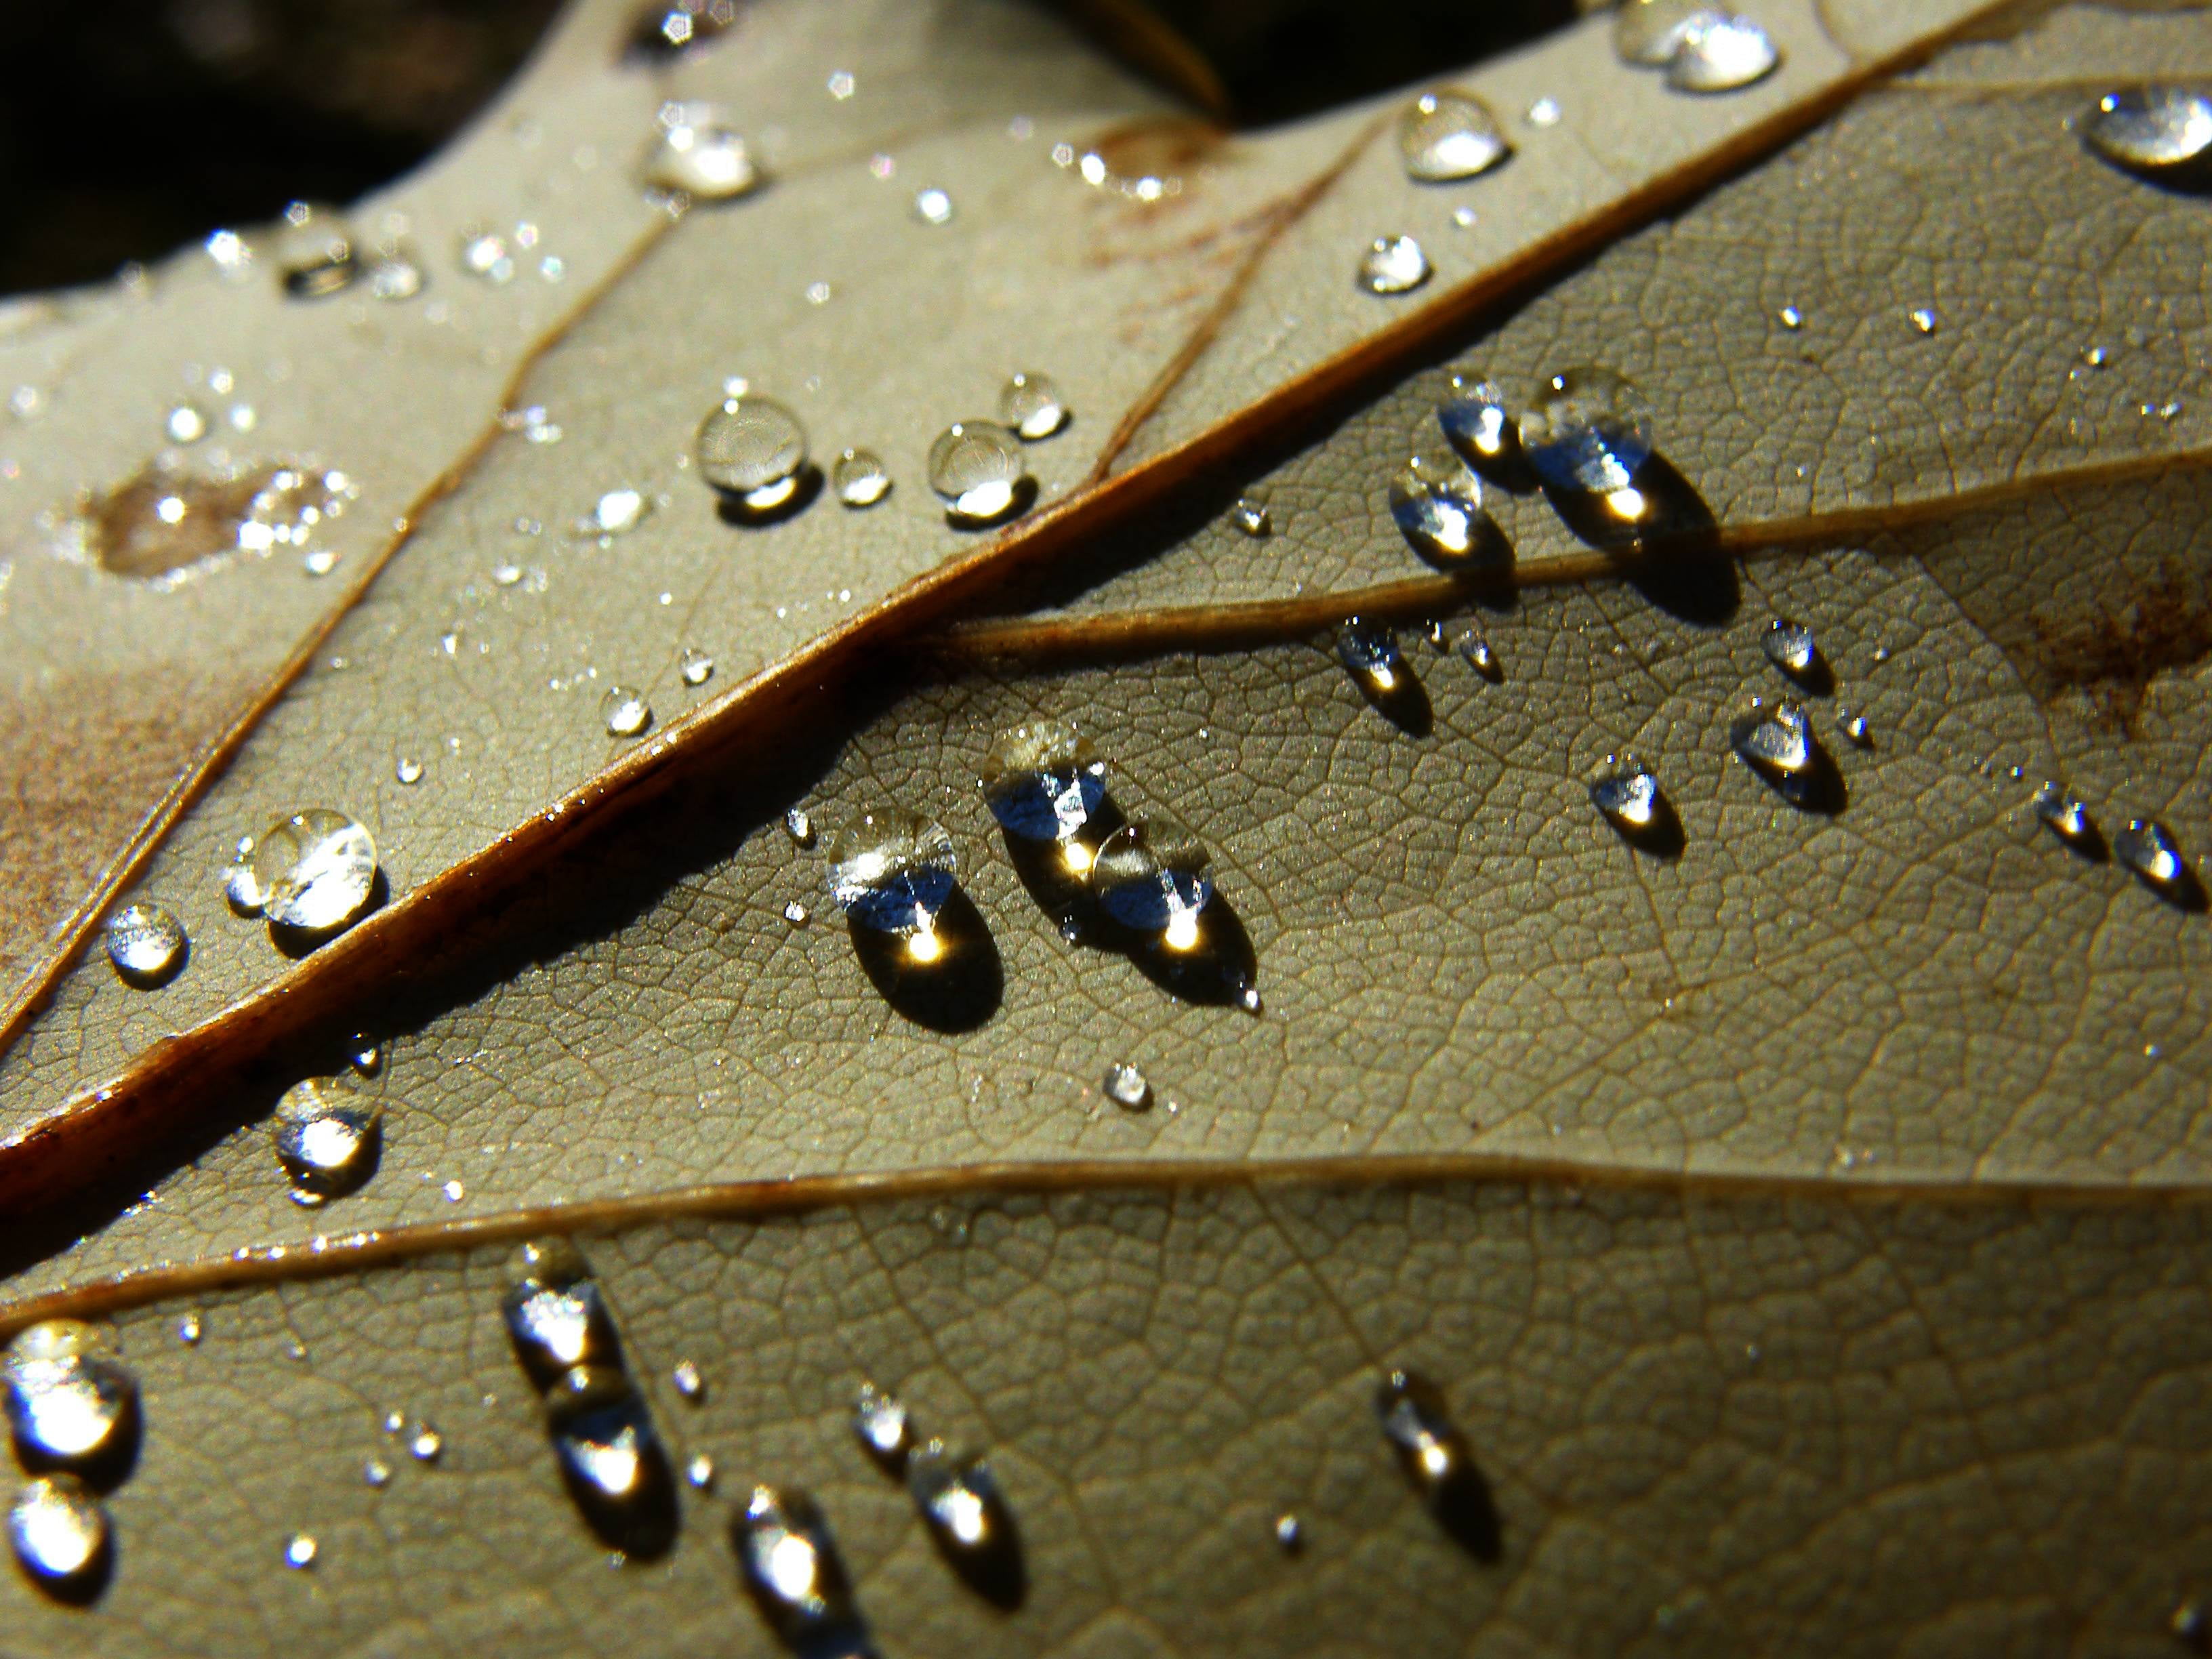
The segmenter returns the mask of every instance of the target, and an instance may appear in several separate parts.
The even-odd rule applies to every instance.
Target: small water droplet
[[[787,922],[793,927],[803,927],[811,921],[811,912],[802,901],[794,899],[787,902],[783,908],[782,915]]]
[[[161,905],[144,902],[130,904],[110,916],[105,933],[106,948],[116,972],[125,982],[142,988],[153,988],[167,982],[181,969],[190,951],[185,930],[175,915]]]
[[[686,1480],[696,1489],[708,1491],[713,1488],[715,1477],[715,1467],[711,1456],[703,1452],[693,1455],[686,1465],[685,1473]]]
[[[1044,843],[1066,842],[1079,836],[1097,812],[1106,793],[1105,767],[1088,738],[1065,721],[1041,721],[1015,728],[995,741],[983,760],[979,779],[990,812],[1003,829],[1023,841]]]
[[[1862,749],[1873,747],[1870,725],[1866,716],[1844,705],[1838,707],[1836,713],[1838,728],[1850,743]]]
[[[688,1401],[696,1401],[703,1397],[704,1383],[701,1372],[695,1362],[686,1359],[678,1362],[672,1370],[672,1383],[679,1395]]]
[[[313,1204],[356,1191],[374,1171],[380,1154],[382,1106],[339,1078],[310,1078],[293,1085],[280,1097],[270,1127],[276,1158],[295,1185],[295,1200]]]
[[[511,281],[514,274],[514,262],[505,237],[495,231],[477,227],[463,233],[459,242],[459,262],[463,273],[477,277],[492,286],[501,286]]]
[[[1436,413],[1446,438],[1462,455],[1479,463],[1496,461],[1504,458],[1517,441],[1517,430],[1506,408],[1504,392],[1489,380],[1454,374]]]
[[[422,780],[425,773],[424,765],[420,759],[410,755],[401,755],[395,759],[394,775],[396,781],[404,786],[413,786]]]
[[[948,516],[957,524],[977,526],[999,521],[1019,509],[1031,485],[1018,435],[1005,426],[988,422],[972,421],[954,423],[935,440],[928,454],[927,474],[931,487],[946,504]]]
[[[1789,618],[1774,619],[1762,638],[1762,649],[1770,662],[1792,678],[1803,678],[1814,672],[1819,652],[1812,629],[1803,624]]]
[[[440,1459],[443,1449],[443,1439],[439,1431],[426,1425],[421,1425],[409,1443],[409,1454],[418,1462],[434,1463]]]
[[[611,686],[600,699],[599,712],[608,735],[617,738],[633,738],[643,732],[652,721],[652,710],[642,692],[619,684]]]
[[[1775,704],[1771,713],[1755,710],[1732,726],[1729,740],[1737,755],[1794,805],[1808,805],[1817,798],[1821,753],[1812,738],[1809,718],[1802,704],[1786,699]]]
[[[1273,527],[1269,508],[1265,503],[1241,498],[1233,507],[1231,514],[1231,521],[1243,534],[1255,538],[1264,538],[1271,534]]]
[[[1627,489],[1654,449],[1653,426],[1649,405],[1633,384],[1611,369],[1575,367],[1547,378],[1519,424],[1519,437],[1528,460],[1544,482],[1559,489],[1603,495]]]
[[[262,897],[258,911],[277,927],[312,936],[329,933],[351,923],[367,908],[374,895],[377,874],[377,852],[368,830],[345,814],[331,808],[312,807],[276,821],[258,839],[251,854],[252,882]],[[236,904],[240,887],[231,889]]]
[[[1474,177],[1502,163],[1511,153],[1511,148],[1490,107],[1476,96],[1454,91],[1439,91],[1420,94],[1401,116],[1398,131],[1399,150],[1408,178],[1419,182],[1446,182]]]
[[[1670,819],[1669,809],[1655,772],[1632,755],[1619,760],[1608,756],[1603,769],[1589,785],[1589,798],[1602,815],[1626,837],[1635,841],[1652,835]]]
[[[811,1498],[800,1491],[757,1486],[745,1510],[732,1521],[732,1542],[746,1585],[764,1620],[787,1647],[806,1659],[865,1659],[872,1650],[828,1524]]]
[[[735,21],[738,0],[653,0],[642,8],[630,40],[629,51],[642,57],[665,58],[690,52],[717,37]]]
[[[319,1548],[317,1541],[311,1534],[298,1533],[287,1541],[284,1552],[284,1559],[287,1566],[295,1570],[305,1569],[312,1565],[317,1558]]]
[[[840,831],[829,849],[827,880],[834,902],[851,920],[867,928],[891,933],[928,933],[955,890],[956,855],[950,836],[939,824],[921,815],[894,807],[867,813]]]
[[[1460,653],[1474,671],[1493,683],[1502,681],[1504,675],[1502,663],[1487,641],[1477,633],[1471,630],[1461,635],[1458,647]]]
[[[797,495],[808,455],[806,434],[795,415],[779,402],[749,394],[728,398],[704,418],[695,436],[694,453],[698,475],[744,514],[766,514],[784,507]]]
[[[465,1192],[464,1183],[457,1179],[449,1179],[441,1185],[441,1191],[447,1201],[457,1203],[464,1198]]]
[[[18,1455],[27,1468],[85,1468],[103,1463],[125,1451],[136,1435],[138,1392],[135,1381],[112,1358],[112,1338],[103,1329],[69,1320],[52,1320],[28,1326],[14,1339],[0,1364],[0,1380],[6,1387],[8,1413]]]
[[[1070,414],[1055,383],[1048,376],[1029,370],[1013,374],[1002,387],[999,399],[999,419],[1024,441],[1036,441],[1053,435],[1065,427]]]
[[[1800,308],[1793,305],[1784,305],[1777,313],[1778,321],[1784,329],[1794,331],[1800,330],[1803,322],[1803,315]]]
[[[1547,95],[1536,99],[1526,110],[1525,118],[1531,126],[1540,129],[1547,129],[1557,125],[1563,118],[1563,108],[1556,98]]]
[[[1198,916],[1214,895],[1209,852],[1194,832],[1167,813],[1154,811],[1121,825],[1100,848],[1090,870],[1090,887],[1101,908],[1116,922],[1139,932],[1162,933],[1170,948],[1188,949],[1199,942]]]
[[[274,258],[284,292],[292,298],[322,298],[341,291],[357,279],[362,271],[350,231],[334,210],[296,200],[288,207],[276,237]]]
[[[392,1470],[389,1465],[380,1458],[371,1457],[364,1462],[362,1473],[364,1482],[373,1489],[381,1489],[388,1485],[392,1478]]]
[[[420,263],[404,248],[396,245],[380,250],[371,262],[368,274],[369,289],[374,297],[383,301],[402,301],[419,295],[426,283],[426,275]]]
[[[2099,837],[2086,803],[2069,794],[2056,781],[2045,782],[2030,801],[2036,817],[2065,844],[2074,847],[2094,846]]]
[[[896,1476],[902,1471],[910,1446],[910,1425],[908,1410],[900,1398],[865,1381],[856,1394],[854,1410],[854,1430],[866,1452],[888,1473]]]
[[[885,499],[893,484],[883,461],[872,452],[864,448],[846,448],[833,465],[830,484],[841,504],[850,509],[867,508]]]
[[[811,848],[815,841],[815,830],[810,814],[801,808],[794,806],[787,811],[783,820],[787,836],[794,845],[802,848]]]
[[[1387,495],[1394,520],[1409,544],[1425,562],[1447,571],[1503,561],[1508,552],[1502,532],[1483,505],[1481,482],[1455,456],[1442,463],[1416,455],[1391,477]]]
[[[667,192],[689,201],[722,202],[749,195],[759,187],[763,179],[743,137],[709,106],[674,102],[663,107],[660,117],[661,131],[647,158],[641,178],[647,188]]]
[[[1782,55],[1764,27],[1743,16],[1711,13],[1692,21],[1682,30],[1667,64],[1666,83],[1674,89],[1697,94],[1719,94],[1747,88],[1765,78],[1778,67]]]
[[[1347,620],[1336,636],[1336,653],[1343,666],[1368,690],[1386,693],[1397,689],[1403,669],[1402,653],[1395,630],[1385,624],[1366,621],[1356,617]]]
[[[30,1480],[17,1496],[9,1515],[10,1540],[18,1561],[36,1583],[63,1593],[97,1581],[105,1569],[109,1550],[108,1524],[103,1504],[93,1491],[74,1475],[59,1474]]]
[[[1127,1062],[1115,1062],[1107,1069],[1101,1086],[1104,1094],[1117,1104],[1131,1111],[1144,1111],[1152,1104],[1152,1091],[1148,1080],[1139,1067]]]
[[[621,535],[635,527],[646,516],[648,504],[643,494],[634,489],[625,488],[603,493],[591,513],[577,526],[583,534],[607,538]]]
[[[2112,849],[2118,860],[2162,896],[2175,898],[2184,896],[2190,883],[2191,872],[2176,842],[2164,826],[2154,821],[2136,818],[2113,836]]]
[[[196,405],[186,402],[172,408],[166,419],[165,428],[171,441],[179,444],[195,443],[205,435],[209,428],[207,416]]]
[[[1917,331],[1923,336],[1932,336],[1936,331],[1938,321],[1936,313],[1930,308],[1923,307],[1911,309],[1908,313],[1909,319]]]
[[[913,214],[921,222],[930,226],[941,226],[949,222],[954,216],[954,204],[948,192],[939,187],[930,186],[918,191],[913,204]]]
[[[2151,85],[2104,94],[2080,124],[2081,140],[2094,155],[2120,168],[2157,175],[2192,169],[2212,161],[2212,95],[2193,88]]]
[[[1498,1522],[1491,1497],[1462,1436],[1450,1420],[1442,1395],[1425,1378],[1403,1370],[1391,1372],[1378,1389],[1375,1403],[1383,1431],[1409,1482],[1444,1529],[1481,1559],[1496,1559]]]
[[[1286,1512],[1277,1517],[1273,1525],[1273,1534],[1277,1544],[1285,1553],[1295,1555],[1302,1551],[1304,1540],[1304,1528],[1300,1518],[1294,1514]]]
[[[198,1310],[191,1310],[180,1316],[175,1328],[178,1340],[187,1346],[196,1346],[201,1341],[203,1335],[203,1320]]]
[[[970,1587],[1001,1606],[1018,1606],[1025,1589],[1020,1552],[1011,1513],[986,1462],[979,1457],[954,1460],[939,1440],[933,1440],[911,1450],[906,1463],[906,1481],[910,1497],[940,1553]]]
[[[1356,273],[1358,286],[1369,293],[1387,297],[1408,293],[1422,286],[1433,272],[1425,251],[1413,237],[1401,234],[1376,237],[1361,257]]]
[[[685,648],[678,658],[678,667],[680,678],[685,685],[694,687],[704,684],[711,677],[714,669],[714,659],[702,650],[694,647]]]

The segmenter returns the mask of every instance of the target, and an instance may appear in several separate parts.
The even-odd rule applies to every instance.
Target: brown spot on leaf
[[[2036,611],[2030,618],[2046,695],[2077,690],[2086,695],[2116,728],[2132,735],[2148,686],[2159,674],[2192,666],[2212,653],[2212,599],[2203,575],[2166,559],[2154,571],[2140,575],[2119,602],[2072,616]]]
[[[1112,128],[1095,140],[1090,149],[1105,166],[1109,182],[1140,180],[1148,177],[1187,185],[1190,174],[1219,159],[1229,141],[1229,132],[1216,124],[1192,116],[1168,115],[1134,120]]]
[[[231,477],[205,476],[151,463],[119,485],[93,497],[83,511],[88,551],[103,569],[124,576],[149,580],[237,550],[240,527],[253,520],[266,523],[294,518],[320,486],[307,472],[271,465]]]

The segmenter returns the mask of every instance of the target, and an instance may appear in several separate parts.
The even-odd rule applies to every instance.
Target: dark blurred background
[[[9,65],[0,118],[0,295],[103,279],[128,260],[151,260],[219,227],[269,220],[295,198],[347,202],[435,151],[511,76],[560,8],[555,0],[0,0],[0,62]],[[1553,27],[1574,14],[1577,0],[1159,0],[1152,8],[1209,64],[1240,124],[1266,125],[1441,70]],[[1065,0],[1064,6],[1101,40],[1114,40],[1132,0]],[[742,50],[742,3],[733,27],[717,50]],[[668,8],[640,3],[642,26]]]

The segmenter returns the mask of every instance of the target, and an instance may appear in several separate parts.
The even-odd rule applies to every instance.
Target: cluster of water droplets
[[[34,1584],[63,1599],[84,1600],[102,1588],[112,1562],[112,1540],[102,1494],[129,1476],[140,1433],[139,1393],[135,1379],[119,1363],[108,1330],[70,1320],[52,1320],[28,1326],[14,1339],[0,1362],[0,1370],[15,1455],[29,1477],[9,1509],[9,1538],[18,1562]]]
[[[887,1475],[903,1483],[915,1510],[943,1559],[963,1583],[995,1604],[1010,1608],[1019,1605],[1026,1592],[1025,1568],[1014,1519],[986,1460],[979,1456],[956,1457],[939,1439],[916,1440],[908,1409],[896,1396],[865,1382],[855,1397],[853,1420],[855,1435],[870,1460]]]
[[[1627,64],[1663,69],[1670,88],[1694,94],[1726,93],[1748,87],[1769,76],[1780,65],[1781,53],[1765,28],[1748,18],[1696,0],[1623,0],[1615,16],[1614,41],[1617,55]]]
[[[2206,902],[2205,886],[2170,830],[2155,819],[2134,817],[2111,836],[2108,853],[2158,896],[2184,909],[2200,909]],[[2065,846],[2091,861],[2102,861],[2108,851],[2106,839],[2087,804],[2055,781],[2045,781],[2031,798],[2028,805],[2037,819]]]

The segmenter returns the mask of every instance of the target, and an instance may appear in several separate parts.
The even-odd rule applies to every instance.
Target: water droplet
[[[1024,841],[1046,843],[1067,842],[1079,834],[1097,811],[1106,792],[1105,769],[1089,739],[1066,721],[1042,721],[1016,728],[994,743],[983,761],[979,780],[993,817],[1007,832]]]
[[[1423,286],[1433,272],[1425,252],[1416,240],[1404,234],[1376,237],[1363,255],[1356,270],[1358,286],[1372,295],[1392,296],[1407,293]]]
[[[328,933],[351,923],[367,908],[374,895],[377,874],[377,852],[368,831],[356,821],[333,809],[313,806],[274,823],[258,840],[251,855],[253,879],[262,896],[259,910],[273,925],[311,936]]]
[[[615,738],[633,738],[645,731],[652,720],[652,710],[642,692],[623,684],[611,685],[600,700],[599,711],[607,733]]]
[[[1389,484],[1389,501],[1393,518],[1407,541],[1423,559],[1442,569],[1454,570],[1478,562],[1498,562],[1506,553],[1503,534],[1483,505],[1481,483],[1455,457],[1443,464],[1416,455],[1395,473]]]
[[[661,134],[647,159],[641,179],[646,186],[695,201],[721,202],[749,195],[763,181],[743,137],[706,105],[671,104],[661,111]]]
[[[704,1385],[701,1372],[695,1363],[688,1359],[678,1362],[672,1370],[672,1382],[679,1395],[688,1401],[696,1401],[703,1396]]]
[[[1458,647],[1460,653],[1474,671],[1493,683],[1503,681],[1502,663],[1487,641],[1471,630],[1462,635]]]
[[[1161,933],[1172,948],[1187,949],[1198,943],[1198,915],[1214,896],[1209,852],[1194,832],[1167,813],[1155,811],[1124,824],[1102,844],[1090,872],[1090,887],[1101,908],[1116,922],[1141,933]]]
[[[1617,56],[1625,63],[1650,67],[1663,67],[1674,58],[1691,26],[1708,21],[1719,15],[1714,7],[1699,0],[1625,0],[1615,15],[1613,41]]]
[[[434,1429],[426,1425],[420,1425],[408,1444],[410,1455],[418,1462],[434,1463],[441,1458],[443,1448],[442,1436]]]
[[[805,1659],[865,1659],[872,1650],[826,1521],[811,1499],[801,1491],[756,1486],[747,1507],[732,1522],[732,1542],[746,1585],[765,1621],[785,1644]]]
[[[381,1459],[372,1457],[364,1462],[362,1468],[362,1477],[366,1484],[374,1489],[381,1489],[388,1485],[392,1478],[392,1470],[389,1465]]]
[[[2063,842],[2071,847],[2094,846],[2099,837],[2086,803],[2070,795],[2056,781],[2045,781],[2032,799],[2031,806],[2039,819]]]
[[[296,1570],[307,1568],[313,1565],[318,1555],[318,1541],[310,1534],[300,1533],[295,1534],[287,1543],[284,1553],[284,1559],[288,1567]]]
[[[1366,688],[1383,693],[1396,690],[1404,660],[1395,630],[1384,624],[1369,622],[1355,617],[1348,620],[1338,633],[1335,650],[1340,662]]]
[[[1936,333],[1938,320],[1935,312],[1929,307],[1915,307],[1908,313],[1909,319],[1917,331],[1925,337]]]
[[[48,1588],[65,1591],[98,1580],[105,1569],[109,1548],[108,1526],[104,1507],[96,1495],[75,1476],[61,1474],[30,1480],[18,1495],[9,1514],[10,1538],[16,1558],[33,1580]]]
[[[1065,427],[1070,413],[1055,384],[1048,375],[1025,371],[1014,373],[1001,389],[999,399],[999,419],[1024,441],[1033,441],[1049,437]]]
[[[401,755],[395,759],[394,774],[396,781],[404,786],[412,786],[418,783],[425,775],[425,767],[420,759],[410,755]]]
[[[1494,1559],[1498,1548],[1498,1520],[1490,1495],[1462,1435],[1450,1421],[1442,1395],[1425,1378],[1403,1370],[1391,1372],[1378,1389],[1375,1402],[1382,1429],[1407,1477],[1433,1516],[1449,1534],[1481,1559]]]
[[[1231,509],[1231,522],[1247,536],[1255,538],[1264,538],[1272,533],[1273,526],[1269,509],[1266,504],[1248,499],[1240,499]]]
[[[1774,619],[1762,639],[1762,649],[1770,662],[1792,678],[1803,678],[1813,673],[1819,655],[1814,634],[1808,627],[1789,618]]]
[[[665,0],[653,0],[641,9],[629,50],[644,57],[665,58],[690,52],[717,37],[735,21],[738,0],[676,0],[672,4]]]
[[[704,651],[694,647],[686,648],[678,655],[678,676],[685,685],[694,687],[704,684],[712,676],[714,667],[714,659]]]
[[[1511,148],[1490,107],[1478,98],[1457,91],[1425,93],[1416,99],[1401,117],[1398,131],[1399,149],[1408,178],[1419,182],[1445,182],[1471,178],[1498,166],[1511,154]]]
[[[1615,372],[1600,368],[1573,368],[1547,378],[1518,425],[1521,442],[1530,465],[1544,482],[1559,489],[1603,495],[1626,489],[1653,451],[1653,428],[1649,406],[1636,386]]]
[[[1506,408],[1504,392],[1492,382],[1455,374],[1437,410],[1439,423],[1449,441],[1463,455],[1479,463],[1501,459],[1517,441],[1517,430]]]
[[[2212,96],[2195,88],[2154,85],[2118,91],[2102,96],[2080,125],[2081,140],[2094,155],[2121,168],[2156,174],[2193,168],[2212,159]]]
[[[422,265],[406,250],[396,246],[381,250],[371,263],[368,274],[370,292],[378,301],[398,301],[410,299],[421,293],[427,278]]]
[[[1677,90],[1699,94],[1717,94],[1744,88],[1770,76],[1780,64],[1780,53],[1768,33],[1757,23],[1741,16],[1710,13],[1685,27],[1667,65],[1667,85]]]
[[[613,1367],[580,1365],[563,1372],[547,1389],[543,1402],[561,1471],[586,1516],[610,1542],[624,1542],[645,1553],[661,1542],[657,1534],[673,1516],[657,1513],[667,1504],[672,1488],[665,1454],[644,1403],[627,1374]]]
[[[1650,836],[1668,821],[1670,812],[1656,773],[1632,755],[1619,760],[1608,756],[1603,770],[1588,786],[1591,802],[1623,836],[1633,840]]]
[[[519,1361],[542,1389],[576,1365],[620,1366],[620,1343],[611,1315],[580,1253],[565,1238],[550,1237],[528,1242],[524,1247],[522,1278],[503,1297],[501,1313]]]
[[[1846,706],[1839,706],[1836,712],[1838,727],[1850,742],[1858,748],[1869,748],[1874,745],[1868,718]]]
[[[702,421],[695,439],[694,453],[700,477],[746,513],[769,513],[788,503],[798,491],[807,458],[807,438],[797,417],[784,405],[765,398],[748,394],[727,398]]]
[[[464,232],[459,242],[459,262],[463,271],[493,286],[501,286],[513,280],[515,265],[504,235],[479,227]]]
[[[784,823],[787,836],[793,844],[802,848],[811,848],[815,840],[815,831],[810,814],[801,808],[793,807],[786,812]]]
[[[2191,872],[2175,840],[2160,823],[2136,818],[2113,836],[2112,849],[2119,861],[2163,896],[2180,895],[2188,885]]]
[[[191,1310],[180,1316],[175,1328],[178,1340],[187,1346],[196,1346],[201,1341],[203,1335],[203,1321],[198,1310]]]
[[[910,1425],[908,1410],[900,1398],[865,1381],[856,1395],[854,1410],[854,1429],[864,1449],[885,1471],[896,1476],[903,1469],[910,1445]]]
[[[1117,1104],[1131,1111],[1144,1111],[1152,1104],[1152,1091],[1148,1080],[1138,1067],[1127,1062],[1115,1062],[1105,1073],[1102,1086],[1103,1093]]]
[[[334,210],[296,201],[288,207],[276,240],[274,257],[285,294],[295,298],[322,298],[339,292],[357,279],[362,270],[349,230]]]
[[[171,911],[158,904],[136,902],[111,915],[105,930],[106,948],[118,975],[128,983],[147,989],[168,982],[185,964],[190,944],[183,925]]]
[[[829,848],[828,884],[835,902],[853,921],[876,931],[901,933],[930,931],[955,889],[956,855],[949,834],[933,820],[902,809],[884,808],[866,814],[842,830]]]
[[[1538,98],[1528,107],[1525,118],[1532,127],[1547,129],[1557,125],[1563,118],[1563,108],[1556,98],[1547,95]]]
[[[128,1450],[137,1427],[137,1389],[134,1380],[111,1357],[113,1341],[106,1331],[72,1320],[53,1320],[33,1324],[16,1335],[0,1364],[0,1379],[6,1386],[8,1412],[18,1454],[27,1468],[82,1468],[102,1463]]]
[[[276,1156],[294,1183],[295,1200],[315,1203],[355,1191],[374,1174],[380,1152],[382,1109],[380,1103],[339,1078],[310,1078],[291,1086],[280,1098],[270,1126]]]
[[[608,537],[621,535],[635,527],[647,514],[647,503],[641,491],[626,488],[603,493],[593,509],[579,527],[585,534]]]
[[[914,216],[923,223],[933,226],[941,226],[949,222],[954,216],[954,204],[949,194],[941,188],[933,186],[922,189],[915,196],[913,205]]]
[[[693,1455],[686,1465],[685,1474],[688,1482],[696,1489],[705,1491],[712,1489],[715,1476],[715,1468],[712,1457],[703,1452]]]
[[[1800,330],[1803,322],[1803,314],[1798,307],[1793,305],[1784,305],[1777,313],[1778,319],[1784,329],[1793,331]]]
[[[957,1461],[948,1455],[942,1442],[933,1440],[911,1450],[905,1467],[908,1491],[940,1553],[969,1586],[1000,1605],[1018,1606],[1025,1589],[1018,1545],[1011,1513],[988,1465],[980,1456]]]
[[[1297,1554],[1302,1550],[1304,1542],[1303,1523],[1295,1514],[1285,1512],[1276,1518],[1273,1527],[1273,1533],[1277,1544],[1285,1553]]]
[[[1730,742],[1737,755],[1794,805],[1808,806],[1818,799],[1822,754],[1811,735],[1809,718],[1802,704],[1786,699],[1775,704],[1771,713],[1761,712],[1755,701],[1753,713],[1735,723],[1730,731]]]
[[[793,927],[803,927],[811,921],[811,910],[801,901],[794,899],[787,902],[783,908],[782,915],[787,922]]]
[[[931,487],[947,505],[948,515],[957,524],[982,526],[1002,520],[1020,507],[1030,483],[1019,439],[1007,428],[993,422],[971,421],[954,423],[935,440],[928,454],[927,474]]]
[[[195,443],[204,436],[210,426],[204,411],[191,403],[178,404],[169,411],[165,422],[165,428],[171,441],[179,444]]]

